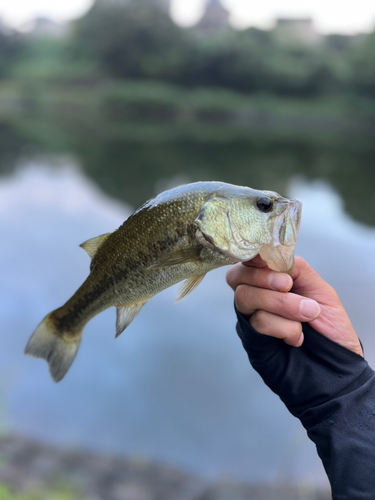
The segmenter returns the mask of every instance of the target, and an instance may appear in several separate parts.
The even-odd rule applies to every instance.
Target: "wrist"
[[[282,400],[294,416],[301,418],[310,409],[320,405],[352,390],[372,376],[372,371],[363,357],[333,341],[314,330],[308,323],[302,323],[305,339],[301,347],[295,347],[285,344],[282,340],[260,334],[252,328],[246,317],[236,311],[238,318],[237,331],[253,367],[261,376],[265,382]]]

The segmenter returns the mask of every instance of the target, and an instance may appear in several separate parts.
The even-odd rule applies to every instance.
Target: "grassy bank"
[[[7,485],[0,483],[0,500],[78,500],[78,497],[67,489],[55,488],[39,489],[35,489],[28,492],[16,492],[8,487]]]

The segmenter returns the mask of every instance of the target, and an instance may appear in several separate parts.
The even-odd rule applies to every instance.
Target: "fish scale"
[[[178,187],[162,193],[139,208],[115,232],[94,238],[81,245],[92,259],[89,276],[66,304],[47,315],[31,337],[25,353],[48,360],[51,375],[55,381],[62,380],[73,361],[79,346],[84,326],[92,317],[112,306],[117,307],[116,336],[129,326],[146,302],[159,292],[185,279],[177,294],[177,302],[185,297],[195,289],[208,271],[222,266],[248,260],[260,253],[270,267],[279,271],[290,271],[300,222],[301,202],[286,199],[271,191],[264,191],[218,182],[199,182]]]

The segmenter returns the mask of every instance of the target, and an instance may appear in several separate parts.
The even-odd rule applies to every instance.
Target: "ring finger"
[[[252,327],[259,333],[284,340],[289,345],[299,347],[303,343],[304,337],[302,331],[302,327],[301,322],[289,320],[263,310],[259,310],[252,315],[249,321]]]

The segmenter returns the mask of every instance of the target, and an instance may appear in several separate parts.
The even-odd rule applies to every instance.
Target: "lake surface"
[[[298,149],[290,138],[244,138],[227,141],[217,135],[179,139],[146,137],[143,143],[133,130],[132,140],[92,135],[90,143],[87,130],[71,130],[69,139],[62,141],[63,128],[45,127],[35,121],[34,128],[29,124],[1,124],[0,129],[0,231],[3,239],[0,248],[0,308],[2,331],[0,338],[0,360],[2,428],[54,443],[156,459],[208,476],[271,482],[292,480],[326,485],[324,470],[300,423],[293,418],[250,366],[234,328],[233,294],[225,282],[225,268],[209,273],[197,290],[183,302],[174,305],[176,286],[153,298],[121,337],[115,341],[115,309],[107,310],[88,323],[77,359],[65,379],[58,386],[50,380],[46,363],[23,356],[23,351],[30,334],[45,315],[66,301],[87,276],[90,258],[77,246],[87,239],[116,229],[136,206],[163,189],[192,180],[219,180],[276,190],[304,202],[303,215],[297,253],[305,258],[338,292],[363,343],[368,361],[375,367],[375,337],[373,333],[373,304],[375,293],[375,229],[372,209],[374,186],[371,160],[371,145],[359,139],[350,144],[342,138],[317,144],[306,142]],[[341,160],[341,179],[337,169]],[[41,140],[43,129],[48,139]]]

